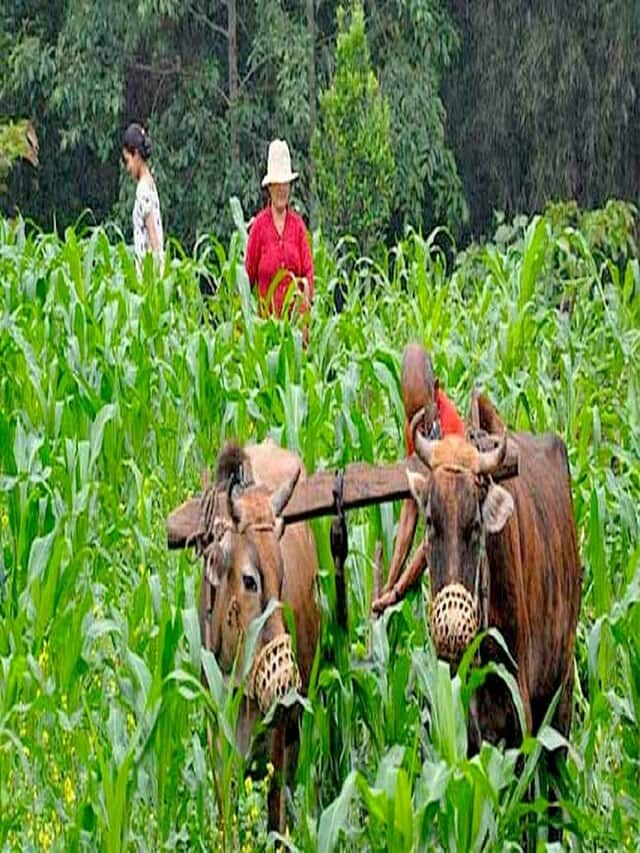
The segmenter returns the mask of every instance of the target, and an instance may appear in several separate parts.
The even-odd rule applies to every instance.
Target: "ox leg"
[[[281,724],[276,729],[273,736],[272,757],[272,763],[274,767],[274,773],[268,796],[269,828],[284,834],[285,827],[286,813],[284,799],[286,781],[283,774],[286,768],[285,755],[285,738],[286,734],[285,725]]]

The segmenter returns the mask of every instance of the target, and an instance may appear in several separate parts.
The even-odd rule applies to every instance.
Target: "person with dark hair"
[[[164,250],[163,229],[159,199],[154,179],[148,165],[148,160],[151,154],[151,141],[146,131],[140,124],[131,123],[126,130],[123,139],[122,156],[125,167],[137,183],[136,196],[132,215],[133,224],[134,246],[137,269],[141,270],[144,257],[147,251],[152,251],[158,270],[162,273],[164,269]]]
[[[305,225],[301,217],[292,210],[289,204],[292,181],[298,177],[298,173],[292,171],[289,148],[285,140],[273,140],[269,146],[267,172],[261,186],[268,189],[269,203],[251,222],[246,254],[245,265],[251,286],[257,286],[260,299],[268,312],[273,311],[277,316],[281,316],[287,292],[292,285],[300,295],[299,310],[302,315],[308,313],[313,297],[313,262]],[[309,327],[305,325],[305,338]]]

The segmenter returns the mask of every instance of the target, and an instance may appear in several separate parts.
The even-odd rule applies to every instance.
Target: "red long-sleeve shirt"
[[[276,286],[273,295],[273,309],[277,315],[281,316],[284,299],[291,281],[291,275],[299,278],[306,277],[308,284],[310,301],[313,297],[313,263],[305,226],[301,217],[288,208],[286,214],[283,235],[279,234],[274,223],[271,208],[267,206],[255,219],[250,229],[245,262],[245,266],[250,283],[254,286],[257,284],[260,296],[265,299],[275,276],[282,270],[286,273]],[[305,300],[301,300],[300,312],[308,311],[309,305]]]
[[[464,436],[464,423],[455,406],[442,389],[438,388],[436,392],[436,402],[442,437],[453,434]],[[408,421],[405,424],[405,438],[408,457],[414,452],[413,440],[410,431],[410,425]]]

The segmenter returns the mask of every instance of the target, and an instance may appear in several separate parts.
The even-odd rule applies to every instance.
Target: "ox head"
[[[430,573],[430,629],[438,656],[456,663],[479,628],[487,626],[488,592],[489,578],[485,547],[487,534],[501,531],[515,508],[509,491],[492,482],[491,475],[501,464],[505,457],[507,441],[505,432],[498,447],[481,453],[469,442],[457,436],[449,436],[439,441],[431,441],[415,433],[416,452],[431,471],[428,477],[408,471],[409,486],[425,518],[425,545]]]
[[[254,482],[249,457],[235,445],[227,445],[219,458],[214,485],[206,487],[201,498],[188,501],[170,515],[167,522],[169,542],[175,545],[193,545],[204,562],[204,583],[210,585],[213,596],[210,635],[210,646],[223,672],[229,672],[237,655],[242,656],[245,636],[250,623],[264,612],[270,600],[280,601],[284,574],[280,542],[284,527],[280,515],[292,494],[300,473],[300,469],[274,493]],[[281,608],[276,608],[267,619],[259,636],[248,686],[250,696],[256,699],[262,711],[266,712],[274,700],[281,698],[292,688],[301,686],[289,635],[286,631]]]

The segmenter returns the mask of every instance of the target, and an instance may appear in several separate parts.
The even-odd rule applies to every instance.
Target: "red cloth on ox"
[[[453,434],[463,436],[465,431],[464,427],[464,423],[455,406],[442,389],[438,388],[436,392],[436,402],[442,437]],[[410,425],[408,421],[405,422],[405,438],[408,457],[414,452],[414,447],[412,437],[410,433]]]
[[[291,281],[291,275],[308,280],[310,301],[313,297],[313,263],[305,226],[302,218],[291,210],[287,209],[283,234],[279,234],[274,223],[271,210],[268,206],[255,218],[250,230],[247,247],[245,266],[252,287],[257,284],[260,297],[266,298],[274,278],[281,270],[286,273],[275,287],[272,304],[268,310],[274,310],[277,316],[281,316],[284,300]],[[310,308],[306,300],[301,300],[300,312],[304,313]]]

